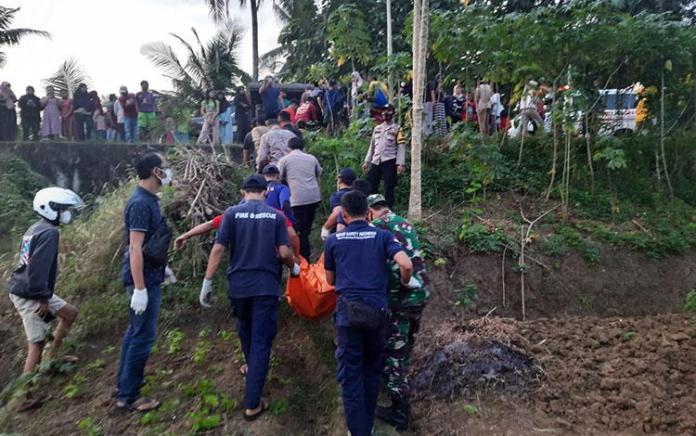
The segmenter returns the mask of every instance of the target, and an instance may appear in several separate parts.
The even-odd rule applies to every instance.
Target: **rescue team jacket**
[[[53,295],[57,272],[57,264],[59,237],[59,232],[57,227],[46,220],[42,219],[29,227],[23,237],[20,246],[19,266],[12,274],[7,283],[7,291],[19,297],[29,299],[50,299]]]

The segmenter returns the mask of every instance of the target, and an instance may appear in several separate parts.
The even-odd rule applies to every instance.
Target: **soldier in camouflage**
[[[410,389],[408,377],[410,359],[423,310],[428,300],[427,279],[419,241],[414,226],[390,210],[384,197],[378,194],[368,196],[369,218],[374,226],[391,232],[403,246],[413,265],[413,277],[409,287],[401,285],[398,266],[392,262],[388,293],[390,309],[392,313],[388,333],[385,372],[387,390],[392,402],[392,407],[377,407],[376,416],[401,431],[407,430],[410,418]]]

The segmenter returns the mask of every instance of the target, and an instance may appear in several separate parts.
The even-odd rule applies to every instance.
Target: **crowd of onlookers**
[[[18,136],[17,113],[18,108],[23,140],[62,139],[83,141],[88,140],[119,140],[132,143],[138,140],[145,141],[152,140],[151,136],[158,123],[155,94],[149,90],[148,81],[142,81],[140,91],[135,94],[129,92],[126,86],[121,87],[118,95],[111,93],[104,102],[96,90],[88,91],[87,85],[81,82],[73,92],[67,89],[60,90],[58,95],[53,85],[46,88],[44,97],[38,98],[34,86],[27,86],[25,94],[18,99],[8,82],[0,83],[0,141],[16,141]]]
[[[286,113],[287,123],[299,130],[324,129],[330,134],[340,131],[354,119],[373,116],[378,122],[382,109],[396,98],[385,82],[369,76],[364,80],[359,72],[353,72],[350,84],[340,84],[333,80],[327,80],[302,87],[278,85],[270,75],[253,87],[254,95],[244,86],[237,87],[231,100],[223,90],[206,90],[199,108],[194,109],[184,104],[160,104],[164,96],[150,90],[148,81],[141,81],[139,93],[131,93],[126,86],[120,87],[119,93],[102,96],[82,83],[74,90],[46,87],[44,97],[38,97],[33,86],[28,86],[24,95],[18,98],[7,81],[0,84],[0,141],[16,141],[18,136],[18,118],[23,140],[114,141],[128,142],[191,143],[218,145],[243,144],[254,127],[263,126],[268,122],[280,121],[281,113]],[[466,86],[457,80],[449,93],[439,76],[426,85],[424,101],[424,135],[444,135],[456,123],[465,123],[486,135],[506,130],[508,126],[508,112],[497,86],[482,80],[472,86]],[[544,103],[537,97],[541,91],[535,81],[529,81],[517,108],[522,125],[540,127],[543,122]],[[398,94],[412,99],[412,83],[402,82]]]

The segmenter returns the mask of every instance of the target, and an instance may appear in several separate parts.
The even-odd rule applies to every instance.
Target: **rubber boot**
[[[393,400],[391,407],[382,407],[378,406],[375,412],[375,416],[386,423],[393,426],[398,431],[406,431],[408,428],[410,420],[410,405],[407,399],[399,399],[397,400]]]

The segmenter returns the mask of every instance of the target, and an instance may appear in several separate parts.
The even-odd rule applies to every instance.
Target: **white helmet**
[[[84,206],[83,202],[77,194],[70,190],[57,187],[50,187],[42,189],[36,193],[33,202],[33,210],[46,219],[50,221],[55,221],[58,217],[58,209],[79,208]]]

